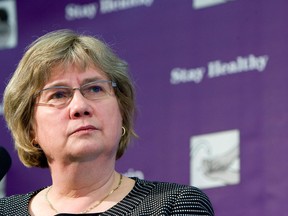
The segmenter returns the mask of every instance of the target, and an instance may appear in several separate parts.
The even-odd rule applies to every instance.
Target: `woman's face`
[[[68,163],[72,161],[84,161],[102,158],[104,160],[108,160],[115,159],[119,141],[121,137],[122,118],[116,97],[113,90],[111,94],[96,100],[90,100],[83,97],[79,90],[74,90],[74,94],[70,102],[63,107],[56,107],[40,104],[35,106],[34,123],[35,140],[41,147],[45,153],[50,164],[55,162]],[[88,68],[84,71],[70,64],[69,66],[64,68],[60,66],[53,68],[50,78],[43,89],[56,86],[66,86],[74,88],[78,88],[89,81],[94,80],[107,80],[107,78],[101,70],[93,67]],[[41,102],[41,94],[37,100]]]

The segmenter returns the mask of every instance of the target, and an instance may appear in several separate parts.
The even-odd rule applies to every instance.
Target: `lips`
[[[70,135],[81,132],[85,132],[97,130],[97,128],[91,125],[87,125],[89,126],[82,126],[73,131]]]

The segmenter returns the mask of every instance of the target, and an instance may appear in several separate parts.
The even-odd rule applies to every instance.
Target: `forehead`
[[[50,75],[48,80],[45,84],[62,80],[69,80],[76,79],[80,81],[84,79],[88,79],[89,78],[94,77],[98,79],[106,79],[108,78],[107,74],[97,67],[93,65],[88,65],[85,67],[75,64],[61,64],[53,67],[50,71]]]

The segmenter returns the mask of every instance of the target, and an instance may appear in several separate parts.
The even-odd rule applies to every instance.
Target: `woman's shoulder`
[[[28,206],[31,199],[34,196],[41,190],[37,190],[24,194],[18,194],[0,198],[0,215],[18,215],[16,214],[26,215],[28,212]]]
[[[184,212],[192,206],[204,212],[210,213],[206,215],[214,215],[212,205],[209,198],[203,191],[196,187],[183,184],[175,183],[171,182],[151,181],[143,180],[135,178],[134,180],[136,181],[135,187],[141,188],[142,190],[146,189],[147,195],[149,202],[153,202],[157,196],[157,202],[168,203],[173,203],[173,206],[178,208],[178,210],[184,209]]]
[[[133,178],[136,182],[136,186],[137,184],[141,186],[153,188],[158,191],[163,192],[163,191],[167,193],[180,193],[185,191],[190,192],[196,195],[203,196],[201,195],[206,196],[206,195],[203,191],[196,187],[183,184],[176,183],[172,182],[156,181],[153,181],[145,180],[137,178]]]

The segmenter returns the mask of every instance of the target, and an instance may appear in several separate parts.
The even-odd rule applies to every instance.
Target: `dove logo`
[[[240,138],[240,134],[239,130],[231,130],[212,133],[200,135],[192,136],[190,140],[190,184],[194,186],[198,187],[202,189],[219,187],[223,186],[239,184],[240,182],[240,159],[239,154]]]
[[[199,9],[215,6],[220,4],[227,3],[231,1],[234,1],[232,0],[192,0],[192,7],[195,9]]]

